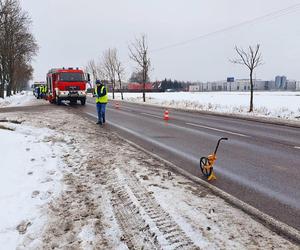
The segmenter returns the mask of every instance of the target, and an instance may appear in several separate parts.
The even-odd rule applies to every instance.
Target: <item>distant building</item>
[[[281,86],[281,76],[276,76],[275,79],[275,86],[276,88],[280,88]]]
[[[207,82],[208,83],[203,83],[202,82],[200,91],[205,91],[203,92],[208,91],[209,91],[209,83]]]
[[[272,89],[274,85],[274,81],[270,81],[258,80],[254,80],[254,90],[257,90],[261,91],[266,90],[270,90]]]
[[[300,91],[300,81],[297,81],[296,84],[296,91]]]
[[[286,76],[282,76],[281,80],[281,84],[283,87],[283,89],[286,89],[287,87],[287,77]]]
[[[249,79],[237,79],[232,83],[231,84],[231,91],[246,91],[250,90],[250,83]]]
[[[294,80],[288,80],[286,81],[286,85],[285,89],[289,91],[295,91],[296,89],[296,81]]]
[[[287,89],[287,77],[285,76],[276,76],[275,79],[275,87],[278,89]]]
[[[198,91],[202,92],[209,91],[251,91],[250,80],[248,79],[233,79],[235,80],[229,83],[227,78],[227,80],[216,81],[203,83],[195,83],[189,86],[189,90],[194,92]],[[300,81],[298,82],[294,80],[287,80],[287,76],[276,76],[274,80],[267,81],[259,79],[253,79],[254,89],[256,91],[272,91],[277,90],[300,91]]]
[[[274,90],[275,88],[275,81],[266,81],[265,84],[265,90]]]
[[[192,85],[189,85],[189,92],[199,92],[200,90],[200,84],[196,84]]]

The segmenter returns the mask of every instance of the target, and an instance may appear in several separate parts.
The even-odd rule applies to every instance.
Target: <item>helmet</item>
[[[100,80],[96,80],[96,84],[101,84],[101,81]]]

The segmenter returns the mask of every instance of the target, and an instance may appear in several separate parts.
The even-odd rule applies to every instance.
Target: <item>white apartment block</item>
[[[250,91],[251,88],[249,79],[236,79],[234,82],[220,81],[209,82],[203,83],[194,84],[189,86],[189,91],[193,91],[194,92],[198,91],[202,92],[209,91]],[[278,88],[275,83],[275,81],[266,81],[258,79],[253,79],[254,85],[254,90],[259,91],[267,91],[269,90],[274,91],[278,90],[299,91],[300,89],[300,81],[298,82],[294,80],[287,80],[284,87]]]

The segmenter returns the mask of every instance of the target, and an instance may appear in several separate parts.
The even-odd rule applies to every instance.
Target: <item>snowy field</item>
[[[300,92],[254,92],[254,113],[248,114],[250,98],[250,93],[240,92],[166,92],[164,93],[146,93],[146,102],[151,104],[184,109],[208,111],[244,115],[286,119],[300,121]],[[124,100],[132,102],[142,102],[142,93],[124,93]],[[115,97],[120,100],[120,95],[118,92]]]

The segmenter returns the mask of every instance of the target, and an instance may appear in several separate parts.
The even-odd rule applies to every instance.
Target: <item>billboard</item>
[[[234,82],[234,77],[227,77],[227,82]]]

